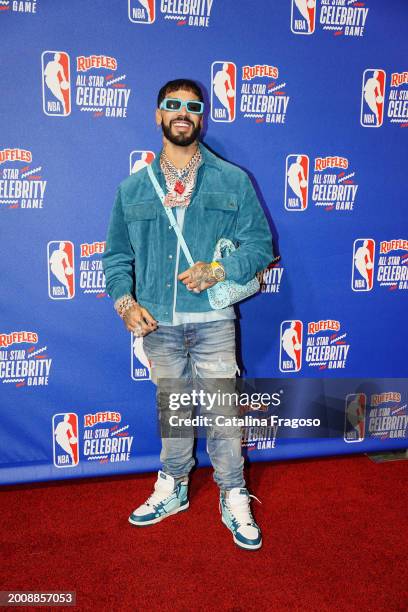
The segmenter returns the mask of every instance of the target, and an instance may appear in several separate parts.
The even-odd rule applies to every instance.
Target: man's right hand
[[[123,318],[124,323],[127,330],[133,332],[137,336],[144,336],[158,328],[157,322],[152,316],[146,308],[142,307],[138,304],[135,304],[124,313]]]

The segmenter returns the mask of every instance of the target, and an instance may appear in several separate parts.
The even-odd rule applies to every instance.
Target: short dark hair
[[[200,87],[195,81],[188,79],[175,79],[167,82],[160,90],[158,94],[157,103],[157,107],[159,108],[161,103],[165,98],[168,94],[178,90],[191,91],[198,97],[200,101],[204,101],[203,95],[202,91]]]

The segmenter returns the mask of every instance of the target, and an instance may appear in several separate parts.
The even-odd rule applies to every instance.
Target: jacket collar
[[[200,142],[199,147],[202,157],[202,165],[204,164],[215,168],[220,171],[221,167],[219,158]],[[156,175],[157,174],[162,174],[160,163],[160,156],[161,150],[156,156],[152,163],[152,167]]]

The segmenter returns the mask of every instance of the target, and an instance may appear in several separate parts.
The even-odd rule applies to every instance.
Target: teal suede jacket
[[[115,301],[126,294],[132,294],[141,306],[145,307],[156,320],[168,322],[172,320],[177,237],[170,225],[167,216],[150,180],[146,167],[122,181],[119,186],[109,222],[105,251],[102,258],[108,293]],[[226,272],[226,278],[244,284],[254,277],[255,273],[265,268],[273,258],[272,239],[267,220],[248,175],[241,169],[220,159],[201,144],[202,162],[198,170],[196,185],[191,201],[185,212],[183,234],[194,261],[212,262],[216,242],[221,238],[230,238],[237,247],[235,251],[221,260]],[[202,312],[211,310],[206,290],[200,293],[191,292],[178,280],[176,312]],[[166,190],[158,155],[151,166],[162,188]],[[182,251],[180,251],[179,273],[190,267]]]

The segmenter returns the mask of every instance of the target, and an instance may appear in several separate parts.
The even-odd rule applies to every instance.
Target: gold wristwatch
[[[224,267],[219,262],[215,261],[212,261],[210,265],[214,276],[217,281],[224,281],[226,275]]]

